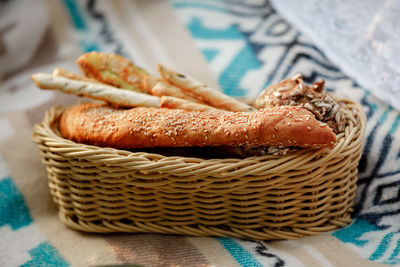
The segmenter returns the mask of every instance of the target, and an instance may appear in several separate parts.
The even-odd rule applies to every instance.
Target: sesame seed
[[[273,94],[275,97],[280,97],[282,94],[280,92],[276,91],[274,91]]]
[[[307,102],[308,103],[305,103],[304,107],[309,110],[313,110],[313,109],[312,105]]]
[[[307,126],[308,131],[309,130],[313,130],[312,129],[310,126]]]
[[[314,97],[313,94],[306,94],[307,97],[312,99]]]

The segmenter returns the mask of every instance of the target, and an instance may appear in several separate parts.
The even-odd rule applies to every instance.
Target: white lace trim
[[[400,110],[400,22],[398,14],[400,14],[400,1],[390,0],[337,0],[333,1],[325,0],[305,0],[301,1],[279,0],[271,0],[271,3],[278,12],[295,27],[309,36],[331,61],[363,87],[385,102]]]

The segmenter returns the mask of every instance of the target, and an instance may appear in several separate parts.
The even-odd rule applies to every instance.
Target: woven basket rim
[[[284,156],[255,156],[247,158],[207,159],[165,155],[143,152],[134,152],[112,148],[105,148],[78,143],[62,138],[58,129],[58,119],[66,106],[55,106],[48,110],[42,122],[35,124],[32,138],[41,150],[42,160],[47,167],[49,186],[55,202],[59,207],[59,217],[64,223],[72,228],[86,232],[144,232],[201,236],[228,236],[241,238],[270,239],[291,239],[309,235],[313,235],[343,227],[351,222],[352,205],[355,194],[358,162],[361,157],[366,121],[367,120],[360,104],[344,99],[346,126],[345,132],[337,135],[338,142],[333,149],[306,149]],[[100,210],[91,210],[99,206]],[[182,221],[182,215],[188,216]]]
[[[32,140],[40,146],[41,144],[51,147],[52,150],[58,153],[62,153],[65,158],[69,157],[93,160],[107,164],[122,162],[126,163],[132,161],[138,162],[138,160],[144,162],[142,164],[162,162],[164,165],[167,161],[173,164],[194,165],[210,166],[212,165],[219,169],[227,167],[244,168],[247,166],[259,163],[274,162],[278,159],[283,163],[289,163],[296,159],[299,161],[308,157],[317,158],[324,161],[341,153],[345,148],[353,143],[361,142],[364,135],[366,124],[366,118],[363,110],[360,104],[351,100],[345,99],[336,99],[343,104],[344,102],[346,122],[346,128],[344,133],[337,135],[337,142],[334,148],[330,149],[324,148],[320,149],[306,148],[290,154],[282,156],[273,155],[255,156],[244,158],[216,158],[208,159],[192,157],[178,156],[166,156],[161,154],[145,152],[136,152],[108,147],[101,147],[79,143],[63,138],[58,131],[58,119],[67,106],[56,105],[47,110],[42,121],[34,125]],[[352,131],[349,130],[349,124],[352,124]],[[168,173],[168,169],[162,171]],[[358,130],[359,134],[355,135]]]

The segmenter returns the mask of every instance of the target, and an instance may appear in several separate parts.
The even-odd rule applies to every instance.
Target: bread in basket
[[[227,157],[205,158],[180,155],[170,155],[138,150],[133,151],[83,144],[63,138],[59,130],[59,120],[66,107],[56,106],[47,111],[42,122],[35,125],[32,138],[38,145],[48,175],[50,191],[59,210],[59,219],[72,228],[87,232],[117,232],[178,234],[196,236],[225,236],[268,240],[277,239],[293,239],[336,229],[350,223],[357,178],[357,167],[361,156],[366,120],[360,105],[349,100],[339,99],[343,106],[344,125],[342,131],[336,135],[337,142],[333,148],[302,148],[283,155],[271,154],[241,158]]]

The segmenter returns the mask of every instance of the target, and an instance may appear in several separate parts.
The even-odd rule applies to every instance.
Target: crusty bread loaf
[[[63,137],[82,143],[119,148],[169,147],[212,146],[258,146],[262,145],[316,147],[333,147],[336,141],[336,136],[327,125],[316,120],[310,112],[302,108],[286,106],[282,107],[269,107],[256,112],[204,112],[142,107],[130,109],[119,109],[97,104],[84,104],[71,107],[62,114],[60,121],[60,131]]]
[[[324,91],[325,85],[325,81],[321,80],[313,83],[313,85],[309,86],[304,83],[302,76],[299,74],[291,78],[286,79],[276,84],[269,85],[256,99],[253,104],[256,108],[260,109],[269,106],[281,106],[286,105],[303,107],[313,113],[319,121],[327,123],[337,135],[345,130],[345,120],[344,111],[342,105],[335,100],[329,93]]]

